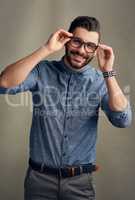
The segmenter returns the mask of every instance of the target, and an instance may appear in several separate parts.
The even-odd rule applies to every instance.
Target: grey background
[[[100,20],[102,28],[102,41],[107,44],[113,47],[116,56],[115,63],[115,68],[118,74],[117,79],[128,98],[130,98],[134,115],[134,107],[135,91],[134,82],[135,32],[135,15],[134,13],[135,1],[131,0],[92,0],[36,0],[0,0],[0,68],[1,70],[9,64],[29,54],[36,49],[46,41],[51,33],[60,28],[68,29],[71,20],[78,15],[88,15],[97,17]],[[28,154],[29,150],[28,146],[29,138],[29,133],[31,122],[31,98],[30,93],[26,93],[10,97],[10,102],[14,103],[15,107],[8,105],[4,95],[0,95],[0,199],[5,200],[23,200],[23,182],[27,166]],[[99,122],[97,150],[97,162],[100,166],[100,171],[95,174],[97,189],[97,200],[120,200],[135,199],[135,158],[134,154],[135,150],[134,141],[135,141],[134,128],[134,116],[131,128],[122,129],[113,127],[102,114]],[[62,51],[47,59],[58,58],[63,55]],[[26,100],[25,105],[20,105],[22,100]],[[92,64],[97,66],[96,59]]]

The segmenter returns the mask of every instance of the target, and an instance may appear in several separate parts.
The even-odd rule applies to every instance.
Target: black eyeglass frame
[[[88,53],[94,53],[99,46],[100,45],[95,45],[95,47],[93,51],[92,48],[89,52],[87,49],[88,49],[88,44],[95,44],[91,42],[84,42],[81,38],[73,36],[69,38],[71,38],[71,40],[69,42],[71,46],[75,48],[79,48],[83,45],[84,45],[85,51]],[[77,46],[73,45],[72,44],[72,39],[78,39],[80,41],[80,45]]]

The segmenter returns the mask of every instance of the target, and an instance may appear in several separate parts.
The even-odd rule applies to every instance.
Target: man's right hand
[[[43,47],[38,49],[31,54],[7,66],[5,70],[0,75],[0,86],[3,87],[12,87],[17,85],[23,82],[34,67],[43,59],[49,55],[63,48],[63,47],[70,39],[71,36],[72,38],[72,33],[70,33],[62,29],[59,30],[52,34],[47,42]]]
[[[59,30],[52,34],[48,40],[46,44],[44,44],[44,48],[45,46],[49,51],[50,52],[52,53],[57,51],[61,50],[68,41],[70,41],[71,38],[69,38],[73,36],[73,34],[62,29],[59,29]]]

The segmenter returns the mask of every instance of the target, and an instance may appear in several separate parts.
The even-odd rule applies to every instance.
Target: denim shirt
[[[109,108],[108,101],[108,97],[107,88],[102,73],[89,65],[84,66],[81,70],[77,71],[65,65],[63,58],[59,61],[50,61],[44,60],[38,63],[23,82],[17,86],[9,88],[0,87],[0,94],[14,94],[30,90],[32,94],[33,106],[33,114],[30,135],[30,157],[35,161],[53,167],[59,167],[84,164],[89,163],[94,163],[96,160],[96,151],[97,129],[100,108],[104,111],[108,119],[114,126],[122,128],[130,125],[132,120],[132,115],[129,102],[127,108],[123,111],[113,111]]]

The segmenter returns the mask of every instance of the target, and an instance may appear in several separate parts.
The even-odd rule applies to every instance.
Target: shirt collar
[[[60,61],[58,63],[60,64],[57,66],[61,68],[61,72],[62,71],[67,74],[74,74],[81,78],[83,77],[81,76],[89,78],[91,81],[92,83],[95,79],[96,69],[94,67],[90,67],[92,66],[88,64],[86,65],[78,71],[79,70],[76,70],[71,67],[67,66],[65,62],[64,61],[64,57],[62,57]]]

